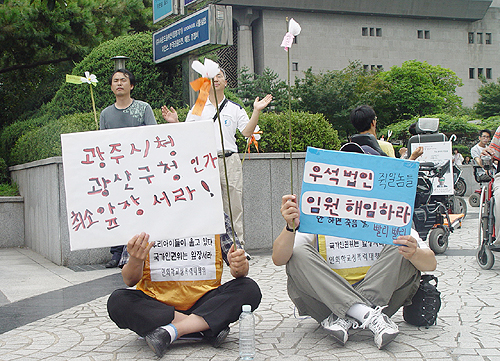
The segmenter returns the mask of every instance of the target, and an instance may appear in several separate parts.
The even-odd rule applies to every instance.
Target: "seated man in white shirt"
[[[400,236],[394,240],[394,245],[385,245],[381,246],[368,242],[353,241],[343,243],[342,249],[349,247],[357,254],[366,253],[369,246],[372,253],[378,253],[378,257],[371,265],[363,267],[355,267],[333,270],[318,250],[324,248],[329,236],[312,235],[294,231],[300,228],[300,213],[296,195],[286,195],[282,197],[281,213],[287,224],[274,242],[272,259],[275,265],[286,265],[288,294],[301,315],[309,315],[321,324],[342,346],[348,341],[348,332],[350,328],[368,328],[373,332],[375,345],[381,349],[393,340],[399,332],[398,326],[389,318],[402,306],[410,303],[419,286],[421,271],[433,271],[437,264],[435,255],[419,237],[417,232],[412,230],[411,235]]]

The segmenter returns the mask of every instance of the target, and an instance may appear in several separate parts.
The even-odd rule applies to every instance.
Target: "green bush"
[[[291,112],[292,126],[292,151],[297,152],[306,151],[308,145],[317,148],[338,150],[340,147],[340,142],[337,132],[324,117],[322,114],[313,114],[302,112]],[[260,115],[259,125],[260,129],[263,133],[258,143],[260,152],[289,152],[289,127],[288,112],[282,113],[264,113]],[[240,152],[245,152],[247,147],[245,138],[239,133],[237,137],[238,148]]]
[[[0,196],[20,196],[19,191],[16,183],[13,184],[3,183],[5,184],[0,184]]]
[[[102,109],[115,102],[115,98],[108,84],[108,79],[114,70],[114,64],[111,58],[117,55],[124,55],[130,58],[126,64],[127,69],[133,72],[136,78],[136,85],[132,92],[132,97],[149,103],[154,108],[159,108],[165,104],[178,108],[182,106],[182,75],[180,65],[171,63],[156,65],[152,59],[152,36],[150,32],[122,36],[106,42],[93,49],[91,53],[74,68],[72,74],[83,76],[86,71],[95,74],[98,80],[97,86],[93,90],[97,111],[97,118]],[[10,155],[12,149],[19,138],[31,130],[65,115],[92,112],[92,104],[88,84],[81,84],[63,83],[52,100],[47,104],[41,107],[39,111],[30,118],[24,121],[15,123],[4,129],[0,137],[0,154],[9,165],[30,161],[21,159],[11,160]]]
[[[44,117],[39,118],[33,118],[22,121],[19,121],[8,126],[0,133],[0,157],[3,157],[7,164],[10,165],[16,164],[10,160],[10,155],[13,148],[17,140],[23,135],[37,128],[46,123]]]
[[[477,141],[477,135],[479,130],[482,129],[482,125],[473,124],[468,122],[473,119],[469,115],[455,116],[448,114],[441,113],[439,114],[428,115],[424,117],[435,118],[439,118],[439,131],[450,137],[453,133],[457,136],[457,140],[454,142],[454,146],[461,145],[469,147]],[[413,123],[417,121],[419,117],[418,116],[410,119],[401,121],[390,125],[381,130],[380,133],[386,135],[390,129],[392,132],[391,140],[401,140],[405,145],[411,136],[411,135],[408,131],[409,126]]]
[[[0,184],[6,183],[9,182],[9,176],[8,167],[4,159],[0,157]]]
[[[79,113],[62,117],[39,128],[34,129],[24,134],[16,143],[12,150],[11,157],[14,164],[19,164],[61,155],[61,147],[60,134],[89,131],[95,128],[93,113]],[[293,152],[305,151],[308,146],[326,149],[339,149],[340,143],[337,133],[321,114],[312,114],[301,112],[292,112]],[[289,152],[288,133],[289,126],[287,113],[265,113],[260,116],[259,125],[263,134],[258,146],[261,152]],[[246,141],[242,135],[238,134],[237,142],[241,152],[246,151]],[[180,121],[184,122],[189,109],[185,107],[176,110]],[[165,123],[161,115],[161,109],[154,109],[153,111],[159,124]]]
[[[108,83],[109,77],[114,70],[114,64],[111,58],[118,55],[124,55],[130,58],[126,63],[126,68],[136,76],[136,85],[132,91],[132,97],[147,102],[154,108],[159,108],[165,104],[179,108],[182,104],[182,79],[180,65],[160,66],[156,65],[152,58],[152,33],[146,32],[122,36],[106,42],[93,49],[91,53],[74,68],[72,74],[83,76],[86,70],[96,75],[98,81],[97,86],[93,88],[95,101],[98,112],[114,102],[115,98]],[[54,118],[68,114],[88,112],[92,111],[92,106],[88,84],[77,85],[79,84],[64,83],[48,106],[48,110]]]
[[[77,113],[79,114],[68,115],[53,121],[39,128],[33,130],[23,135],[16,143],[11,154],[11,158],[14,164],[19,164],[56,156],[61,156],[61,144],[60,135],[66,133],[70,133],[88,131],[95,129],[94,113]]]

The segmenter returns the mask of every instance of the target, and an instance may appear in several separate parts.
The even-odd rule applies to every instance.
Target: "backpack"
[[[441,304],[440,292],[437,289],[438,279],[433,275],[422,275],[419,288],[412,299],[412,304],[403,307],[403,318],[408,323],[417,326],[424,326],[427,328],[432,325],[436,325],[438,311],[440,310]],[[436,283],[432,285],[431,280]]]

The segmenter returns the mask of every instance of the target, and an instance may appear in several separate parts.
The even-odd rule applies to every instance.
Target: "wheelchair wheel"
[[[478,207],[480,204],[480,195],[477,193],[473,193],[469,198],[469,204],[473,207]]]
[[[439,227],[431,230],[428,236],[429,240],[429,246],[436,254],[440,254],[445,252],[448,246],[448,233],[447,235],[445,229]]]
[[[461,197],[453,196],[451,197],[452,207],[452,213],[455,214],[460,214],[460,213],[464,214],[464,220],[467,214],[467,204],[463,198]]]
[[[463,196],[466,192],[466,184],[463,178],[460,177],[454,185],[454,192],[455,196]]]
[[[479,265],[482,269],[488,270],[492,268],[494,264],[495,258],[492,251],[491,251],[487,245],[483,244],[478,250],[477,255],[476,253],[476,258]]]

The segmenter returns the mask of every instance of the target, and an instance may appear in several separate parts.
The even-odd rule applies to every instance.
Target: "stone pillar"
[[[233,8],[233,18],[238,24],[238,70],[245,66],[249,68],[249,73],[254,73],[254,58],[253,49],[252,26],[251,27],[252,22],[260,17],[259,11],[249,8],[239,8],[237,9]]]

